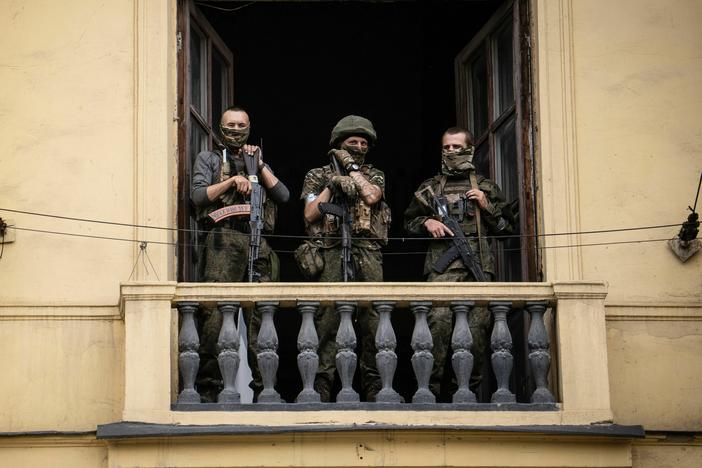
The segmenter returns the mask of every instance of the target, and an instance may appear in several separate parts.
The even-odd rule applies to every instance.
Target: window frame
[[[472,111],[473,107],[471,83],[471,66],[481,54],[485,55],[487,76],[487,127],[482,135],[475,135],[476,152],[483,143],[488,145],[487,153],[489,174],[484,174],[494,180],[496,175],[496,134],[514,115],[515,121],[516,155],[519,186],[519,231],[514,233],[521,235],[521,281],[540,281],[543,276],[538,246],[537,227],[538,220],[535,181],[533,112],[532,87],[529,0],[506,1],[457,56],[454,63],[456,80],[456,111],[458,126],[470,129],[474,128]],[[514,102],[494,118],[496,104],[495,93],[496,74],[495,70],[496,64],[495,50],[498,36],[511,21],[512,27],[512,52]],[[498,258],[498,270],[502,262]]]
[[[214,54],[217,53],[223,60],[227,76],[227,82],[224,86],[228,94],[222,103],[222,110],[233,104],[234,88],[233,72],[234,54],[226,45],[196,6],[193,0],[178,0],[177,26],[179,37],[179,47],[177,57],[178,91],[178,118],[179,122],[178,133],[178,182],[177,221],[179,230],[177,253],[178,258],[177,273],[178,281],[197,281],[197,261],[192,257],[198,253],[198,233],[192,233],[195,208],[190,199],[190,191],[192,171],[191,150],[192,143],[190,134],[194,120],[206,133],[207,149],[211,150],[220,143],[216,125],[220,116],[213,116],[212,87],[213,79],[212,75]],[[205,47],[205,115],[194,108],[191,101],[192,85],[190,77],[190,53],[191,23],[202,33],[206,42]]]

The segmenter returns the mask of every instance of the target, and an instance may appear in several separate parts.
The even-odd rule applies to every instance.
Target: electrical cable
[[[134,228],[150,229],[177,232],[187,232],[197,234],[203,234],[209,232],[209,230],[163,227],[92,219],[66,216],[12,209],[0,207],[0,211],[3,211],[34,216],[83,222]],[[521,238],[544,237],[597,234],[667,228],[672,227],[678,227],[680,223],[671,224],[605,229],[580,231],[559,233],[521,234],[493,236],[482,236],[487,239],[500,239]],[[399,241],[403,242],[410,241],[437,240],[432,237],[388,237],[387,240]],[[309,239],[313,236],[301,235],[267,234],[266,237],[275,238]],[[328,236],[327,239],[334,240],[341,240],[340,236]],[[365,237],[366,240],[381,240],[377,238]]]
[[[248,2],[248,3],[238,7],[232,8],[227,8],[215,6],[204,2],[198,1],[194,2],[199,6],[206,7],[226,12],[232,12],[240,10],[249,6],[255,3],[259,0],[253,0],[255,1]]]
[[[17,227],[19,226],[7,226],[17,230],[32,232],[73,237],[87,238],[103,240],[108,240],[138,243],[165,245],[176,247],[179,244],[173,242],[155,241],[145,241],[138,239],[131,239],[112,237],[72,233]],[[592,243],[574,244],[554,246],[546,246],[536,247],[540,249],[574,248],[581,247],[632,244],[669,241],[665,238],[657,239],[645,239]],[[412,252],[384,252],[383,255],[425,255],[426,251],[414,251]],[[276,253],[293,254],[295,251],[271,249]],[[503,251],[520,251],[526,249],[521,247],[519,248],[507,248],[501,250]],[[197,247],[199,244],[180,244],[190,247]]]

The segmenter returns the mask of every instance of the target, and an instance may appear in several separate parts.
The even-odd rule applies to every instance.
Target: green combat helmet
[[[361,135],[367,138],[372,145],[378,137],[371,121],[363,117],[353,115],[349,115],[342,118],[334,127],[331,133],[330,146],[334,147],[341,140],[354,135]]]

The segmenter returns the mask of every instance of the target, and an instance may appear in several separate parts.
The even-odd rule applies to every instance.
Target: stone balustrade
[[[203,410],[209,413],[233,411],[242,416],[251,411],[279,411],[360,410],[454,411],[545,412],[557,414],[534,421],[597,422],[611,418],[604,323],[605,284],[592,282],[568,282],[560,283],[326,283],[229,284],[133,283],[122,286],[122,308],[125,318],[125,390],[124,417],[133,420],[172,420],[174,415]],[[264,388],[255,403],[242,403],[233,382],[244,351],[235,323],[239,308],[257,309],[261,316],[257,358]],[[197,316],[205,308],[217,308],[223,316],[216,351],[223,384],[216,403],[203,403],[196,384],[200,364]],[[339,316],[336,362],[340,386],[332,397],[334,403],[322,403],[313,385],[319,363],[317,334],[313,318],[320,307],[332,307]],[[429,388],[434,346],[427,319],[434,307],[449,307],[453,316],[449,361],[456,382],[449,402],[438,403]],[[373,402],[365,402],[353,382],[360,357],[358,347],[362,340],[353,325],[354,316],[363,308],[372,308],[380,318],[374,339],[377,350],[375,359],[382,386]],[[474,364],[470,317],[479,308],[488,308],[492,326],[487,354],[493,380],[489,386],[491,393],[477,398],[469,386]],[[276,387],[280,361],[279,347],[297,338],[297,370],[301,384],[295,398],[282,399]],[[276,329],[276,314],[299,314],[299,329]],[[411,329],[411,339],[405,330],[404,341],[398,344],[396,323],[399,315]],[[510,328],[510,317],[524,313],[524,320]],[[404,365],[404,381],[395,372]],[[407,392],[408,379],[415,390],[413,394]],[[399,393],[398,382],[404,383],[404,394]]]
[[[487,306],[494,320],[490,343],[492,351],[491,359],[497,387],[491,398],[492,403],[516,403],[516,396],[508,387],[513,366],[512,339],[506,316],[512,311],[512,301],[489,301]],[[537,386],[531,397],[531,403],[554,403],[555,399],[548,387],[548,377],[550,366],[550,341],[544,322],[544,313],[549,305],[548,301],[525,301],[524,307],[530,316],[530,327],[528,339],[530,371]],[[435,396],[428,387],[434,361],[432,353],[433,341],[427,319],[432,310],[433,301],[409,301],[409,307],[415,317],[411,343],[413,353],[411,361],[418,388],[412,398],[412,403],[427,404],[437,403]],[[468,324],[476,302],[464,300],[448,303],[456,319],[451,338],[453,353],[451,360],[459,387],[453,395],[453,403],[476,403],[475,394],[469,389],[468,384],[473,368],[472,339]],[[320,403],[320,395],[312,388],[320,359],[317,353],[318,339],[313,319],[320,306],[320,301],[297,301],[297,308],[302,318],[297,340],[297,362],[303,386],[294,403]],[[357,337],[352,322],[352,316],[359,304],[353,301],[334,301],[334,307],[340,318],[336,339],[337,347],[336,364],[342,387],[334,400],[339,403],[359,402],[359,394],[351,387],[358,359],[356,352]],[[198,369],[199,358],[196,352],[199,346],[198,334],[193,317],[199,306],[198,302],[182,301],[175,303],[181,315],[181,326],[179,336],[179,364],[183,387],[178,396],[177,404],[199,404],[200,400],[194,385]],[[234,388],[234,381],[240,361],[239,352],[239,340],[233,317],[241,304],[230,301],[221,301],[216,304],[223,318],[218,343],[218,362],[224,384],[216,402],[222,404],[240,403],[238,394]],[[399,403],[401,397],[392,387],[397,362],[395,333],[390,319],[395,303],[381,300],[370,302],[370,306],[379,314],[379,323],[374,340],[377,348],[376,363],[381,378],[383,389],[376,403]],[[282,403],[280,396],[274,388],[279,361],[276,351],[278,340],[273,317],[280,303],[273,301],[261,301],[254,304],[263,318],[258,336],[258,362],[264,386],[257,403]]]

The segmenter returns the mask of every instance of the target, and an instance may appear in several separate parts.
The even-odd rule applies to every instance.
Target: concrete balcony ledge
[[[290,426],[212,425],[208,426],[192,425],[173,425],[132,422],[120,422],[98,426],[97,439],[119,439],[163,437],[212,436],[252,435],[328,432],[333,433],[359,431],[415,431],[430,432],[434,431],[455,432],[494,433],[495,435],[522,434],[589,437],[624,438],[645,438],[645,430],[640,426],[627,426],[614,424],[584,425],[529,425],[495,426],[448,425],[442,426],[419,425],[413,426],[390,424],[308,425],[304,427]]]
[[[122,420],[168,426],[233,426],[262,428],[355,427],[384,427],[437,428],[586,426],[612,422],[608,381],[604,302],[608,289],[604,282],[571,282],[547,283],[278,283],[258,284],[236,283],[126,283],[121,285],[121,309],[125,322],[125,390]],[[494,303],[511,303],[511,308],[521,308],[538,300],[556,312],[551,332],[551,387],[557,399],[554,403],[473,404],[387,404],[369,403],[347,404],[203,404],[176,404],[178,389],[178,312],[174,309],[178,302],[211,306],[226,301],[248,306],[265,301],[278,302],[281,308],[290,308],[308,300],[327,306],[338,301],[356,301],[360,307],[378,301],[392,301],[398,309],[420,301],[429,301],[433,305],[447,305],[453,301],[471,301],[479,306]]]

